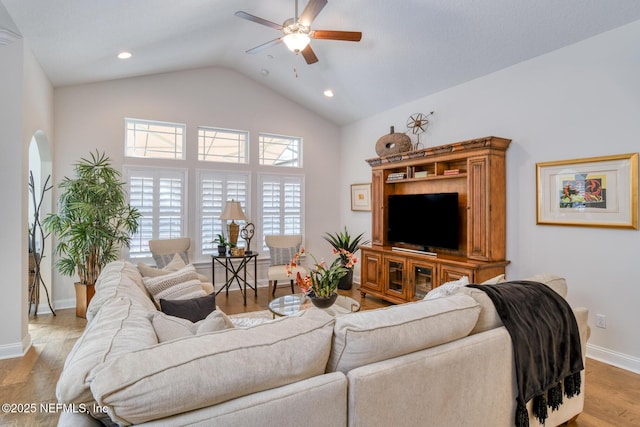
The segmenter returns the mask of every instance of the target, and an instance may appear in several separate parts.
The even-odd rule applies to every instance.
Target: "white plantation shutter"
[[[182,179],[178,178],[159,178],[158,183],[158,195],[159,199],[158,206],[158,239],[168,239],[182,237],[182,222],[183,202],[184,198],[183,191]]]
[[[148,241],[154,239],[164,239],[184,237],[186,228],[186,170],[148,168],[130,168],[125,166],[125,176],[129,185],[129,203],[138,209],[142,215],[139,221],[138,231],[131,238],[131,243],[128,254],[133,258],[151,257]]]
[[[226,224],[219,218],[227,201],[234,200],[239,202],[246,216],[250,218],[250,173],[242,173],[212,172],[202,170],[198,172],[199,221],[200,253],[205,255],[217,252],[216,244],[212,242],[218,234],[224,234],[227,238]],[[240,236],[238,242],[238,247],[244,247],[245,243]],[[243,228],[245,221],[235,221]]]
[[[261,244],[264,251],[268,250],[263,236],[270,235],[288,235],[303,234],[303,220],[304,180],[302,176],[294,175],[259,175],[259,195],[261,218]]]

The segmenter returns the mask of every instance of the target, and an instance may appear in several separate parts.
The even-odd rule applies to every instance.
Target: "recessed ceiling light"
[[[332,90],[330,89],[328,89],[323,92],[323,93],[325,97],[329,97],[329,98],[334,96],[334,94]]]
[[[120,52],[117,56],[117,58],[122,59],[128,59],[132,57],[132,53],[131,52],[123,51],[124,52]]]

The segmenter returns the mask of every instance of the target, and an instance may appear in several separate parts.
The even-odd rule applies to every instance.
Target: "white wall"
[[[0,156],[0,179],[7,184],[2,187],[2,196],[7,208],[3,210],[1,225],[2,246],[0,250],[0,269],[3,273],[2,297],[0,301],[0,358],[19,356],[30,347],[27,306],[28,296],[28,275],[27,271],[28,249],[27,239],[28,225],[28,156],[30,139],[37,131],[50,132],[53,120],[52,105],[52,88],[30,51],[27,42],[23,40],[18,40],[8,45],[0,46],[0,90],[0,139],[2,143],[2,156]]]
[[[370,182],[370,169],[363,159],[376,157],[375,144],[378,138],[388,132],[389,125],[396,125],[396,131],[403,131],[407,119],[411,113],[435,111],[429,131],[420,139],[426,147],[491,135],[513,139],[507,155],[507,256],[511,263],[507,270],[508,278],[523,278],[538,272],[549,272],[565,276],[569,285],[568,299],[572,305],[585,306],[590,310],[591,337],[587,354],[640,373],[640,341],[637,328],[640,323],[640,232],[634,230],[536,225],[536,197],[535,166],[537,162],[636,152],[640,149],[640,60],[637,42],[640,38],[640,21],[631,24],[439,93],[389,110],[341,129],[341,168],[343,185],[340,190],[342,221],[355,231],[371,230],[370,214],[349,211],[349,183]],[[607,315],[607,329],[595,328],[595,313]],[[425,80],[430,77],[425,69]]]
[[[3,273],[2,297],[0,301],[0,342],[0,358],[18,356],[30,346],[26,320],[27,253],[27,199],[25,194],[26,184],[23,164],[25,157],[22,141],[24,138],[22,125],[23,121],[23,99],[22,95],[23,75],[23,61],[22,56],[23,42],[20,40],[0,48],[0,92],[2,96],[0,103],[0,132],[3,153],[0,157],[0,179],[5,183],[16,183],[12,185],[3,185],[2,196],[5,204],[14,208],[3,210],[1,225],[3,243],[0,247],[0,268]]]
[[[97,149],[106,152],[112,159],[116,168],[121,169],[124,150],[124,117],[186,123],[187,159],[184,164],[192,168],[189,177],[189,212],[195,210],[195,167],[233,169],[233,165],[208,164],[196,161],[197,125],[203,125],[250,131],[251,167],[234,166],[238,169],[267,172],[298,173],[302,171],[257,166],[258,132],[298,136],[303,138],[303,171],[305,175],[306,231],[305,242],[308,249],[318,256],[330,256],[330,247],[320,238],[324,232],[337,230],[339,222],[339,203],[335,193],[339,180],[338,173],[339,131],[337,126],[255,82],[233,71],[220,68],[194,70],[59,88],[55,90],[55,121],[54,180],[57,184],[66,175],[71,176],[73,163]],[[61,305],[73,305],[73,279],[55,274],[54,299]],[[256,220],[257,188],[254,174],[250,220]],[[195,224],[190,213],[189,236],[195,236]],[[209,263],[199,266],[210,275]],[[254,238],[251,248],[256,249],[258,239]],[[128,164],[140,162],[128,159]],[[260,280],[267,277],[258,273]]]

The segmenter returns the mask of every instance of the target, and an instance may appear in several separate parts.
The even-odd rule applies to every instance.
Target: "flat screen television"
[[[430,194],[414,194],[392,195],[388,196],[388,217],[387,240],[393,245],[406,244],[423,251],[430,251],[434,248],[441,248],[457,250],[459,246],[458,236],[459,232],[459,222],[458,193],[434,193]]]

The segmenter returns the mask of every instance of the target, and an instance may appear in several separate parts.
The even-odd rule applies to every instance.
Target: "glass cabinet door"
[[[411,282],[413,294],[413,299],[422,299],[428,292],[434,288],[435,265],[420,263],[412,261],[410,265]]]
[[[405,260],[401,258],[385,257],[384,261],[385,275],[385,286],[384,293],[391,296],[395,296],[401,298],[405,298],[406,292],[406,286],[407,280],[405,271],[406,267]]]

